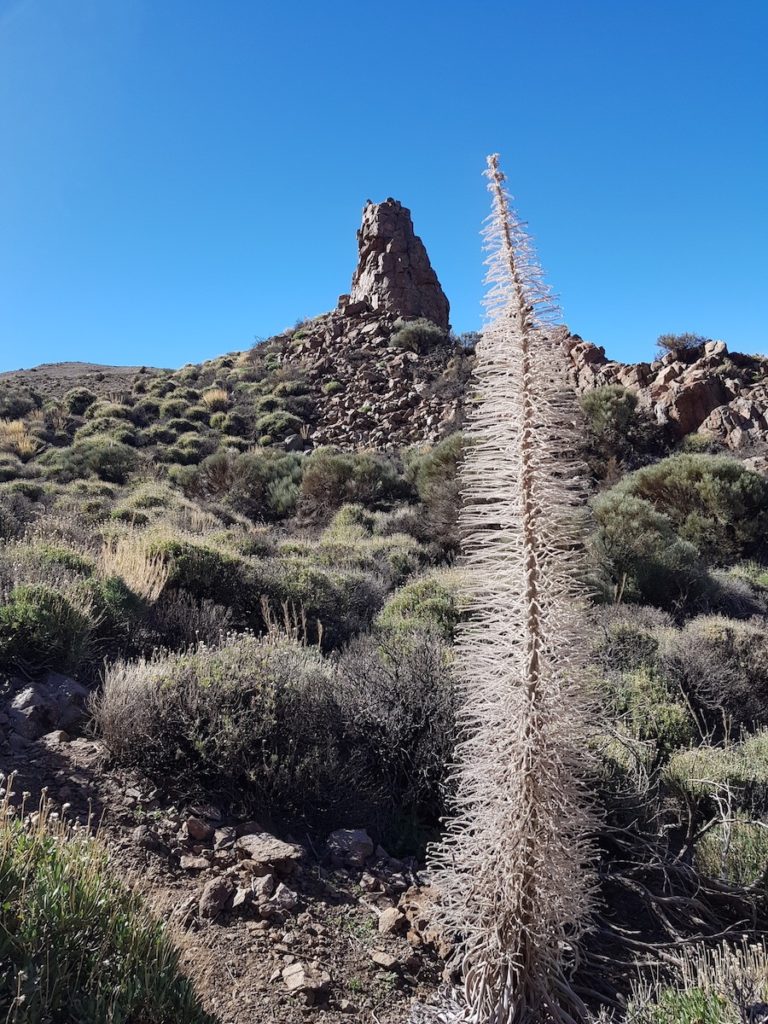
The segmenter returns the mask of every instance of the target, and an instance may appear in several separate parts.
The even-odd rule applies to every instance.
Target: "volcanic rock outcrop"
[[[636,392],[640,406],[650,411],[658,423],[669,426],[678,438],[694,433],[717,439],[733,450],[750,451],[764,448],[768,440],[768,360],[762,357],[729,353],[724,341],[710,341],[696,348],[668,354],[651,363],[624,364],[607,359],[603,349],[572,335],[568,340],[572,365],[573,383],[580,394],[594,387],[619,384]]]
[[[368,201],[363,212],[362,224],[357,234],[359,251],[358,265],[355,270],[349,295],[341,295],[339,308],[348,315],[366,311],[393,313],[404,318],[427,318],[447,332],[449,325],[449,304],[431,264],[424,244],[414,232],[410,211],[395,199],[389,198],[378,205]]]

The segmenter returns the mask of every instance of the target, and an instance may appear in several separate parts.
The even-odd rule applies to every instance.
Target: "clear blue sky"
[[[620,359],[648,358],[659,332],[690,330],[725,339],[733,349],[767,352],[768,244],[768,2],[761,0],[392,0],[388,3],[233,0],[0,0],[0,369],[68,359],[173,366],[248,346],[252,340],[332,307],[348,286],[356,255],[355,234],[363,202],[394,196],[409,206],[451,303],[456,330],[479,327],[482,269],[478,231],[488,206],[481,174],[486,153],[498,150],[570,327]]]

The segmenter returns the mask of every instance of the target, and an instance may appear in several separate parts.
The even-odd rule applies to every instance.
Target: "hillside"
[[[446,297],[405,207],[390,199],[364,209],[352,286],[333,310],[246,350],[175,370],[62,363],[0,376],[0,772],[16,775],[0,817],[3,830],[0,913],[24,900],[30,922],[49,912],[46,864],[77,850],[82,914],[55,932],[25,930],[0,978],[0,1008],[21,1024],[44,1018],[39,1002],[59,961],[58,1009],[82,993],[65,951],[119,947],[125,971],[136,971],[144,941],[165,1019],[211,1024],[294,1021],[308,1016],[392,1024],[436,996],[455,937],[435,930],[424,854],[451,802],[449,766],[459,730],[451,648],[463,615],[458,520],[463,415],[477,338],[452,335]],[[592,794],[601,811],[599,907],[579,979],[590,1005],[626,997],[636,962],[656,963],[693,940],[762,935],[768,914],[765,880],[768,867],[768,480],[763,476],[768,436],[768,365],[763,358],[729,354],[723,342],[681,338],[655,362],[626,366],[562,328],[583,417],[577,425],[590,504],[590,675],[601,711],[594,728]],[[28,835],[13,813],[25,794],[27,812],[46,794],[46,815],[27,821],[42,852],[27,858]],[[86,1024],[104,1020],[120,969],[83,1013]],[[165,933],[143,933],[146,903],[165,921],[180,953],[167,952]],[[101,820],[101,848],[59,823]],[[97,940],[79,923],[94,917],[128,923]],[[88,998],[99,986],[99,956],[89,954]],[[123,908],[115,917],[93,911],[94,878],[101,904]],[[145,903],[120,889],[120,878],[136,878]],[[28,871],[39,885],[12,885]],[[123,1019],[144,1019],[137,1001]],[[47,843],[46,828],[68,842]],[[25,915],[7,911],[9,929]]]

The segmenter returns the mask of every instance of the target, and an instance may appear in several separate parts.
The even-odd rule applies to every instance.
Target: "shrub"
[[[678,752],[669,760],[662,777],[664,782],[687,801],[710,800],[728,790],[737,808],[750,807],[758,811],[764,809],[768,800],[768,732],[762,731],[745,738],[741,743],[720,747],[705,744]]]
[[[768,867],[768,825],[761,821],[753,821],[742,814],[732,821],[718,824],[706,831],[696,843],[695,856],[696,865],[703,874],[741,886],[750,886],[760,881],[765,889]]]
[[[659,663],[658,653],[660,645],[658,634],[664,630],[671,631],[672,621],[670,616],[654,608],[629,605],[625,606],[606,606],[594,609],[593,616],[596,627],[591,655],[604,671],[628,671],[645,667],[656,668]]]
[[[195,433],[197,429],[197,425],[190,419],[183,417],[176,417],[169,419],[166,423],[166,427],[170,430],[174,431],[177,436],[189,432]]]
[[[120,763],[136,767],[167,784],[170,779],[184,794],[209,793],[232,800],[237,798],[258,812],[281,817],[311,815],[316,821],[346,799],[344,789],[352,783],[340,755],[343,723],[323,662],[316,651],[284,640],[277,643],[243,635],[219,646],[132,663],[115,663],[107,669],[103,693],[94,706],[95,721],[108,747]]]
[[[440,546],[444,554],[452,555],[458,552],[460,542],[458,516],[461,503],[459,472],[464,450],[463,434],[453,433],[430,449],[422,449],[408,454],[406,466],[406,477],[413,485],[425,509],[419,520],[420,525],[416,535],[420,539],[434,541]]]
[[[128,476],[138,466],[138,457],[132,448],[120,442],[100,437],[78,441],[70,448],[45,453],[44,460],[54,477],[63,482],[94,475],[105,481],[121,484],[125,482]]]
[[[339,698],[343,714],[356,739],[355,769],[376,799],[375,806],[369,810],[386,843],[398,852],[423,850],[424,840],[435,834],[450,791],[447,775],[457,737],[458,697],[451,678],[448,650],[433,634],[414,631],[404,643],[402,638],[376,642],[369,636],[361,636],[346,649],[339,660]]]
[[[675,751],[690,744],[696,736],[696,724],[687,706],[681,701],[676,701],[664,679],[657,673],[647,668],[640,668],[618,675],[608,687],[610,704],[614,715],[621,717],[631,736],[642,741],[653,741],[660,757],[665,759]]]
[[[76,1021],[80,1024],[139,1021],[155,1024],[171,1020],[180,1024],[214,1024],[197,1003],[191,984],[180,974],[179,957],[160,923],[149,914],[139,896],[123,886],[111,869],[105,847],[82,830],[73,830],[59,822],[54,822],[46,805],[37,817],[23,822],[4,800],[0,805],[0,926],[3,970],[0,974],[0,1015],[15,1024],[35,1024],[42,1021]]]
[[[679,607],[682,602],[699,597],[706,591],[708,582],[705,568],[694,545],[679,538],[669,518],[646,500],[629,494],[619,485],[595,499],[593,505],[597,528],[592,540],[592,547],[599,566],[609,580],[617,600],[640,601],[671,609]]]
[[[393,462],[380,454],[372,452],[342,453],[330,448],[318,448],[305,460],[300,492],[299,511],[307,518],[322,520],[329,518],[335,510],[348,503],[359,503],[370,508],[380,507],[402,495],[404,491],[404,484]]]
[[[143,431],[142,438],[144,442],[149,445],[160,444],[172,444],[176,439],[179,432],[175,429],[171,428],[168,424],[155,423]]]
[[[327,650],[341,646],[353,636],[367,628],[383,602],[383,590],[377,579],[369,574],[348,570],[333,570],[313,565],[302,559],[285,558],[271,562],[265,593],[275,609],[287,606],[291,614],[306,620],[306,639],[320,643]]]
[[[304,422],[298,417],[286,411],[276,410],[276,411],[259,416],[255,423],[254,427],[256,434],[262,436],[266,435],[277,438],[281,438],[291,433],[298,433]]]
[[[399,317],[394,323],[394,332],[390,339],[390,345],[394,347],[408,350],[422,354],[446,341],[446,332],[427,318],[419,318],[407,321]]]
[[[301,459],[297,455],[284,453],[238,454],[219,452],[204,459],[196,473],[187,480],[185,487],[188,493],[198,493],[213,497],[225,495],[227,503],[234,511],[255,521],[280,519],[294,513],[298,498],[302,467]]]
[[[414,630],[425,629],[433,632],[447,642],[451,642],[460,617],[458,602],[458,577],[456,573],[443,571],[434,573],[408,583],[387,600],[375,621],[376,626],[384,631],[406,636]]]
[[[182,589],[198,600],[206,600],[235,609],[246,615],[249,609],[258,616],[258,601],[264,592],[263,586],[254,591],[249,584],[245,562],[207,546],[175,538],[154,538],[149,541],[145,556],[153,562],[160,560],[167,571],[165,589]]]
[[[660,354],[670,353],[678,356],[699,349],[710,340],[704,336],[693,333],[686,332],[679,334],[668,333],[658,336],[657,341],[657,346]]]
[[[637,394],[625,388],[615,384],[589,390],[581,397],[580,404],[585,416],[587,431],[587,460],[592,470],[598,478],[603,479],[616,472],[617,465],[633,467],[639,464],[650,455],[659,453],[664,444],[664,433],[645,412],[640,412],[637,407]]]
[[[667,516],[681,539],[694,544],[699,552],[715,564],[727,564],[748,556],[761,548],[768,524],[768,480],[747,468],[743,463],[728,457],[678,454],[630,474],[613,489],[614,493],[627,495],[649,501],[657,511]]]
[[[19,419],[42,406],[42,399],[38,393],[27,387],[15,384],[0,383],[0,419]]]
[[[76,439],[78,443],[88,438],[94,438],[127,444],[132,447],[138,446],[140,441],[140,435],[135,426],[125,420],[111,417],[105,417],[92,420],[83,425],[77,432]]]
[[[114,662],[107,668],[103,692],[94,702],[94,719],[105,743],[120,764],[136,768],[184,796],[212,796],[273,818],[321,827],[352,825],[372,828],[396,846],[414,850],[414,839],[423,840],[422,827],[435,827],[443,802],[443,780],[455,737],[456,699],[447,674],[446,650],[433,637],[413,635],[409,644],[390,649],[363,638],[344,653],[338,663],[321,658],[319,651],[276,636],[259,639],[246,635],[181,654],[157,656],[150,661]]]
[[[324,394],[329,397],[343,390],[343,386],[340,381],[333,379],[326,382],[322,385],[321,389]]]
[[[167,419],[177,418],[185,416],[188,408],[188,402],[174,394],[174,396],[163,401],[159,407],[159,413],[162,418]]]
[[[681,631],[666,633],[663,648],[663,664],[668,675],[679,685],[708,720],[710,728],[722,727],[721,713],[725,713],[731,722],[737,726],[768,725],[768,631],[763,620],[738,621],[719,616],[701,616],[688,622]]]
[[[4,604],[0,605],[0,666],[6,671],[39,672],[50,668],[65,673],[74,672],[93,650],[94,624],[91,607],[85,602],[78,602],[71,596],[44,584],[32,584],[15,587]]]
[[[748,945],[745,939],[740,945],[730,946],[724,941],[720,947],[702,946],[690,948],[677,960],[678,966],[672,978],[667,973],[662,977],[657,974],[652,982],[634,985],[624,1018],[628,1024],[733,1024],[754,1019],[755,1007],[764,1005],[768,997],[768,952],[763,944]]]

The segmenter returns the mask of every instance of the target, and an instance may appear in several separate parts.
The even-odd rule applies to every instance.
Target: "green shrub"
[[[70,414],[76,416],[80,416],[84,415],[86,411],[97,399],[96,394],[86,387],[76,387],[66,392],[63,399],[65,406]]]
[[[696,843],[695,852],[696,865],[703,874],[741,886],[751,886],[758,882],[765,888],[768,871],[768,825],[761,821],[754,821],[740,814],[736,819],[726,824],[720,823],[709,829]]]
[[[405,490],[404,483],[393,462],[384,456],[374,452],[344,453],[326,447],[316,449],[304,462],[304,471],[301,483],[299,507],[301,514],[308,518],[321,520],[329,518],[335,510],[348,503],[359,503],[369,508],[381,507],[401,496]]]
[[[168,426],[168,424],[156,423],[149,427],[142,433],[142,437],[145,444],[149,445],[162,444],[173,444],[178,436],[179,431]]]
[[[65,482],[94,475],[105,481],[120,484],[124,483],[129,475],[138,466],[138,457],[132,448],[118,441],[100,437],[96,437],[78,441],[70,448],[48,452],[41,459],[56,479]]]
[[[42,397],[32,389],[22,385],[6,383],[0,383],[0,419],[21,419],[29,413],[42,406]]]
[[[125,420],[111,417],[93,419],[86,423],[77,431],[76,439],[77,443],[88,438],[95,438],[117,442],[133,447],[138,446],[140,438],[139,433],[135,426]]]
[[[277,438],[282,438],[291,433],[298,433],[303,425],[303,421],[296,416],[286,411],[278,410],[259,416],[256,421],[254,427],[256,434],[262,436],[267,435]]]
[[[110,402],[105,400],[99,400],[89,405],[85,415],[87,420],[98,419],[130,419],[132,411],[131,408],[121,403]]]
[[[343,386],[340,381],[333,379],[326,382],[322,385],[321,389],[324,394],[329,397],[342,391],[343,390]]]
[[[757,811],[764,810],[768,802],[768,731],[761,731],[745,738],[741,743],[724,746],[703,745],[675,753],[665,767],[662,778],[669,787],[688,801],[705,800],[718,796],[728,789],[738,808],[751,808]]]
[[[713,564],[728,564],[749,556],[762,547],[768,524],[768,480],[745,467],[743,463],[728,457],[678,454],[635,472],[624,478],[612,492],[649,501],[658,512],[666,516],[681,539],[694,545],[699,552]]]
[[[51,587],[41,584],[15,586],[4,604],[0,605],[0,668],[6,671],[39,672],[50,668],[65,673],[73,673],[92,652],[94,637],[94,623],[90,607]]]
[[[225,606],[239,605],[250,596],[242,593],[245,569],[242,560],[205,545],[170,537],[151,541],[147,549],[150,556],[161,555],[169,570],[167,589],[182,589],[198,599],[206,599]],[[260,595],[255,596],[256,604]]]
[[[730,722],[736,726],[768,725],[768,632],[764,620],[756,619],[744,622],[720,616],[700,616],[687,623],[680,632],[670,632],[664,636],[663,663],[667,674],[680,686],[707,721],[711,730],[722,728],[722,713],[726,714]]]
[[[670,616],[653,608],[633,605],[599,607],[593,611],[596,628],[593,634],[592,653],[594,659],[604,671],[629,671],[641,668],[657,669],[659,662],[659,633],[672,630],[672,620]]]
[[[187,419],[197,424],[209,424],[213,426],[213,419],[207,406],[200,404],[196,404],[188,407],[185,414]]]
[[[190,419],[181,417],[170,418],[166,423],[166,427],[170,430],[174,431],[177,436],[189,432],[195,433],[197,429],[197,425]]]
[[[664,442],[663,432],[646,413],[637,409],[637,394],[619,385],[609,385],[589,390],[581,397],[580,404],[585,416],[587,431],[587,460],[592,470],[598,478],[603,479],[615,473],[618,465],[633,467],[641,462],[651,454],[659,454]]]
[[[675,609],[684,601],[699,598],[705,593],[709,582],[705,568],[694,545],[678,537],[668,516],[655,508],[651,502],[627,493],[621,484],[596,498],[593,505],[597,529],[592,539],[592,546],[598,565],[610,582],[617,599],[646,602],[662,608]]]
[[[672,975],[668,972],[652,975],[652,981],[640,981],[633,986],[624,1018],[628,1024],[736,1024],[752,1020],[757,1009],[768,1000],[768,955],[764,943],[748,944],[746,936],[737,945],[735,937],[715,947],[709,944],[685,948]]]
[[[421,354],[425,353],[446,341],[446,331],[424,317],[406,321],[400,317],[394,324],[394,332],[390,339],[390,345],[394,347],[409,350]]]
[[[458,600],[458,574],[444,571],[430,574],[406,584],[388,599],[375,621],[376,626],[384,631],[406,636],[414,630],[427,629],[449,642],[453,641],[455,629],[460,619]]]
[[[416,536],[423,540],[436,542],[445,554],[452,555],[458,552],[460,543],[458,516],[461,503],[459,469],[463,455],[464,438],[461,433],[453,433],[430,448],[411,451],[406,458],[406,478],[413,485],[424,508],[417,521]]]
[[[255,521],[282,519],[294,513],[298,498],[302,467],[300,456],[285,453],[243,454],[220,452],[203,459],[197,472],[189,477],[185,483],[185,490],[191,494],[202,494],[214,497],[226,495],[227,505],[237,513]]]
[[[383,591],[376,578],[368,574],[350,570],[332,570],[312,564],[303,559],[285,558],[271,562],[265,594],[277,613],[284,605],[291,609],[291,614],[306,619],[307,638],[313,642],[321,642],[324,649],[329,650],[343,645],[353,636],[368,627],[383,603]]]
[[[160,404],[159,413],[162,418],[167,420],[174,418],[185,417],[189,403],[185,399],[178,397],[175,392],[173,397],[166,399]]]
[[[639,668],[619,675],[608,687],[610,704],[613,714],[622,718],[629,733],[637,739],[644,741],[653,741],[660,757],[666,758],[675,751],[690,744],[696,736],[696,724],[690,711],[682,700],[675,700],[665,680],[658,674],[647,668]]]
[[[125,888],[111,869],[105,847],[89,836],[86,830],[71,830],[48,817],[48,807],[33,825],[13,815],[7,803],[0,803],[0,962],[0,1016],[15,1024],[39,1024],[44,1021],[77,1024],[145,1022],[149,1024],[215,1024],[197,1003],[191,984],[181,975],[178,954],[159,922],[150,915],[138,895]]]

